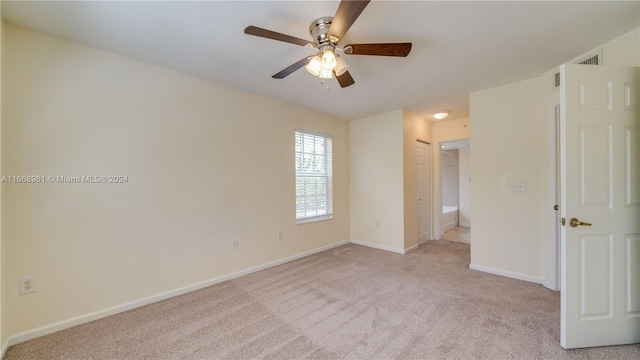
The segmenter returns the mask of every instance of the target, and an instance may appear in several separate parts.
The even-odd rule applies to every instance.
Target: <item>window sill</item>
[[[307,218],[297,219],[296,222],[298,225],[303,224],[322,221],[329,220],[330,220],[334,217],[331,215],[324,215],[322,216],[311,217]]]

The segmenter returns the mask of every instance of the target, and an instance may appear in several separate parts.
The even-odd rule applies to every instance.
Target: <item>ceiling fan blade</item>
[[[355,82],[354,80],[348,71],[339,76],[337,75],[336,74],[334,70],[334,75],[338,81],[341,87],[344,88],[354,84]]]
[[[336,36],[339,40],[343,37],[369,3],[371,0],[342,0],[337,10],[329,30],[329,35]]]
[[[294,44],[302,46],[309,44],[312,46],[314,46],[311,42],[303,39],[298,38],[284,34],[261,28],[253,26],[249,26],[244,29],[244,33],[247,34],[256,36],[275,40]]]
[[[284,78],[302,67],[306,65],[313,56],[309,56],[307,57],[302,59],[286,68],[279,72],[273,75],[272,78],[280,79]]]
[[[352,55],[365,55],[388,56],[406,57],[410,52],[412,47],[412,43],[374,43],[372,44],[349,44],[344,47],[344,53]]]

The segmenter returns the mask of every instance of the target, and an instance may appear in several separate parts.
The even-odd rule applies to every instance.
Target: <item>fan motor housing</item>
[[[322,17],[313,21],[309,27],[309,31],[315,43],[319,45],[336,44],[340,39],[330,39],[328,34],[331,24],[333,20],[333,17]]]

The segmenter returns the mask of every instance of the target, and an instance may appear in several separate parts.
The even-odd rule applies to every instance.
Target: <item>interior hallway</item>
[[[465,243],[470,244],[470,227],[466,227],[458,226],[447,231],[442,235],[441,240],[445,240]]]

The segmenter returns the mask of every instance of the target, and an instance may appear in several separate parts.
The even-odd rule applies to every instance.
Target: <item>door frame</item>
[[[434,173],[432,177],[433,181],[433,190],[432,194],[433,203],[433,207],[432,211],[433,215],[432,231],[434,240],[440,240],[442,235],[441,232],[442,227],[441,224],[441,219],[443,202],[442,197],[442,167],[441,163],[442,155],[442,146],[447,143],[467,140],[471,142],[471,137],[463,137],[461,138],[454,138],[441,141],[437,143],[437,151],[432,151],[434,163],[433,165]]]
[[[549,111],[550,126],[549,137],[549,175],[549,197],[548,201],[549,217],[549,231],[548,252],[549,256],[548,267],[549,275],[548,280],[543,283],[544,286],[555,291],[560,291],[560,286],[561,282],[560,275],[561,258],[560,215],[560,210],[553,210],[553,205],[560,205],[560,143],[561,139],[560,126],[560,102],[556,101],[550,104]]]
[[[430,241],[434,239],[433,234],[434,234],[433,227],[434,222],[433,219],[433,155],[432,146],[431,142],[419,139],[416,139],[416,147],[418,142],[429,146],[428,167],[428,173],[427,175],[429,191],[429,199],[427,199],[427,206],[430,210],[430,215],[428,219],[429,225],[427,234],[425,234],[426,241]],[[420,172],[416,171],[416,193],[419,188],[419,173]],[[418,241],[418,246],[425,242]],[[417,216],[420,217],[420,212],[417,210]],[[418,218],[418,225],[420,222]],[[416,167],[417,169],[417,162]]]

